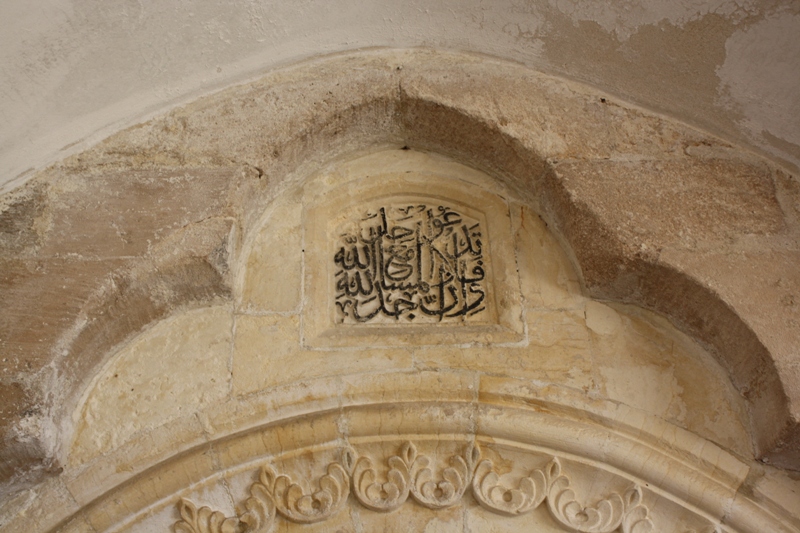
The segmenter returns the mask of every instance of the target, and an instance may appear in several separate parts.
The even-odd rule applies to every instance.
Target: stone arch
[[[556,296],[539,293],[531,282],[558,284],[558,275],[530,273],[530,261],[555,261],[568,272],[570,265],[541,222],[501,186],[486,175],[435,155],[392,149],[334,163],[273,199],[253,240],[242,248],[240,278],[234,286],[235,308],[225,305],[182,313],[147,331],[114,355],[88,391],[76,419],[81,425],[66,461],[70,491],[87,504],[61,527],[68,531],[85,523],[97,529],[152,530],[173,524],[176,530],[201,531],[234,511],[220,486],[252,483],[250,471],[268,460],[278,470],[246,489],[254,495],[245,504],[258,519],[282,528],[308,523],[324,530],[349,524],[342,514],[345,507],[369,528],[391,529],[398,511],[413,520],[459,523],[453,512],[478,523],[510,517],[508,525],[548,523],[545,501],[555,522],[570,532],[582,524],[562,506],[579,487],[581,506],[611,497],[598,508],[607,529],[658,526],[713,527],[718,521],[736,529],[752,527],[745,518],[722,518],[722,507],[733,504],[724,484],[742,482],[743,463],[711,442],[718,439],[741,454],[752,453],[737,444],[747,439],[746,416],[722,370],[686,369],[677,382],[688,397],[709,388],[714,393],[688,406],[716,405],[717,431],[687,420],[687,431],[641,396],[631,408],[618,393],[597,391],[597,400],[587,403],[587,362],[587,346],[580,338],[581,315],[596,332],[614,328],[613,319],[628,320],[625,309],[614,310],[596,302],[584,310],[576,278]],[[337,342],[315,342],[307,326],[329,302],[299,290],[301,279],[328,278],[321,266],[334,254],[310,254],[333,235],[321,233],[320,224],[335,218],[350,197],[357,205],[372,205],[376,191],[381,199],[428,194],[433,199],[476,203],[488,213],[482,235],[486,248],[497,258],[495,278],[526,276],[534,279],[492,287],[508,301],[528,299],[525,337],[503,337],[503,330],[514,329],[514,323],[487,331],[481,322],[433,338],[441,326],[367,333],[367,339],[338,331]],[[301,471],[323,468],[320,486],[335,492],[319,496],[319,512],[278,493],[280,475],[298,476]],[[505,489],[495,477],[515,461],[539,465],[523,502],[509,508],[497,493],[513,489],[515,480]],[[393,453],[404,462],[399,498],[388,501],[367,488]],[[440,494],[424,490],[424,463],[441,472],[449,459],[460,482]],[[638,325],[654,328],[644,335],[656,342],[685,343],[672,328],[641,315]],[[684,347],[650,354],[687,367],[706,354]],[[538,253],[525,255],[520,230],[546,240]],[[625,347],[620,354],[646,365],[646,344]],[[288,277],[270,287],[263,274],[282,264]],[[502,254],[527,262],[514,268],[499,268]],[[623,363],[630,374],[638,367],[626,363],[611,350],[608,369]],[[708,375],[706,388],[686,379],[686,373]],[[664,381],[651,371],[647,387],[657,390]],[[676,433],[668,449],[663,446],[663,432]],[[430,513],[420,517],[409,496]],[[453,456],[436,466],[443,450],[451,450]],[[712,491],[717,498],[681,497]],[[589,479],[606,478],[599,491]],[[307,490],[313,490],[314,480],[298,481]],[[502,232],[517,228],[514,242]],[[699,454],[688,451],[701,444],[708,449]],[[711,481],[686,482],[694,474]],[[689,466],[678,466],[682,456],[689,456]],[[469,503],[469,493],[481,502],[479,507]],[[739,425],[739,432],[718,431]],[[230,488],[230,499],[243,493]],[[226,517],[230,527],[240,519]],[[719,406],[734,401],[727,412]],[[658,449],[658,459],[645,450]],[[286,284],[297,289],[287,296]],[[339,232],[338,220],[329,230]]]
[[[242,251],[238,243],[249,238],[264,205],[304,179],[314,167],[360,148],[388,145],[440,152],[495,175],[504,186],[530,203],[549,223],[573,257],[591,294],[643,305],[665,313],[688,332],[706,343],[729,370],[733,381],[749,400],[757,452],[791,466],[793,417],[783,374],[756,332],[718,289],[705,286],[701,275],[663,260],[658,254],[674,242],[674,234],[661,238],[658,225],[638,235],[614,224],[613,201],[598,206],[581,187],[606,170],[594,168],[621,159],[646,175],[660,164],[678,175],[714,169],[734,180],[744,175],[757,193],[751,199],[733,196],[729,208],[735,216],[755,207],[767,215],[741,223],[755,234],[775,235],[785,228],[772,180],[776,171],[746,157],[731,155],[723,143],[660,118],[604,100],[583,89],[514,67],[484,59],[403,52],[371,54],[335,59],[273,75],[264,81],[215,95],[148,124],[120,134],[57,167],[49,178],[55,183],[72,173],[127,172],[129,168],[166,167],[187,174],[203,167],[214,167],[231,180],[224,190],[230,204],[214,214],[241,232],[226,249],[234,256]],[[106,495],[77,487],[96,481],[103,469],[124,464],[119,454],[108,463],[70,480],[65,494],[81,493],[76,505],[65,505],[57,522],[76,512],[68,527],[79,527],[100,503],[114,497],[111,485]],[[135,486],[182,460],[172,450],[146,458],[129,472],[110,478],[113,486]],[[724,459],[733,465],[722,474],[706,467],[717,459],[694,455],[689,445],[675,453],[689,457],[695,469],[739,487],[744,481],[745,464],[725,452]],[[187,458],[217,444],[195,426],[184,441]],[[597,111],[572,131],[577,121],[558,119],[558,112],[577,114],[587,110]],[[340,85],[321,83],[320,71],[337,81],[342,70],[355,75]],[[632,122],[650,134],[635,138],[622,126]],[[678,293],[669,298],[654,280],[666,280]],[[184,488],[211,475],[206,471],[182,481]],[[711,240],[727,237],[713,226],[707,229]],[[596,170],[581,181],[581,163]],[[751,526],[732,518],[732,528],[748,530]],[[67,365],[81,354],[75,350],[59,364]],[[210,296],[228,298],[227,288],[210,292]],[[497,397],[522,398],[516,393],[498,392]],[[605,416],[600,427],[613,426],[612,417]],[[128,334],[145,326],[147,319],[128,329]],[[246,438],[249,429],[242,432],[224,439]],[[291,95],[307,90],[312,93],[291,100]],[[743,501],[735,492],[726,502]],[[565,406],[558,404],[552,410],[563,413]],[[204,269],[214,261],[202,259]],[[690,497],[688,506],[701,505]],[[706,508],[706,520],[715,514]],[[290,98],[291,109],[281,102]]]

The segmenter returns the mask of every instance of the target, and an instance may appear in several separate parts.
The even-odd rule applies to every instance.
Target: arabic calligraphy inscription
[[[487,309],[486,237],[479,219],[465,214],[459,209],[438,202],[430,203],[407,202],[378,205],[338,228],[334,259],[335,322],[340,324],[469,322],[482,321]]]

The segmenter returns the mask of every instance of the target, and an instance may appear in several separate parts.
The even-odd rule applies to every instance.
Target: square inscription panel
[[[523,340],[519,286],[508,209],[505,200],[471,183],[438,176],[408,174],[370,178],[348,183],[323,196],[321,203],[305,209],[305,267],[304,344],[310,347],[387,346],[482,343],[513,343]]]
[[[333,315],[335,324],[415,324],[492,323],[491,300],[487,300],[488,281],[487,276],[488,262],[483,255],[485,219],[480,212],[477,217],[464,214],[472,210],[439,199],[404,196],[384,198],[368,207],[361,206],[332,235],[337,241],[334,257],[334,304]]]

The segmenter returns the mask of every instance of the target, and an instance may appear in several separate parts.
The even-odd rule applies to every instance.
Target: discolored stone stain
[[[45,212],[46,196],[42,186],[23,189],[17,192],[0,205],[0,247],[6,254],[13,255],[23,254],[31,251],[40,244],[42,236],[40,232],[41,227],[38,223]]]
[[[20,430],[19,425],[28,417],[37,416],[41,411],[42,400],[36,392],[31,390],[19,381],[7,381],[3,378],[0,382],[0,445],[3,449],[3,459],[0,463],[0,477],[13,486],[21,481],[26,484],[40,480],[46,473],[41,470],[42,465],[47,463],[49,451],[42,445],[38,435],[33,436],[28,432]]]

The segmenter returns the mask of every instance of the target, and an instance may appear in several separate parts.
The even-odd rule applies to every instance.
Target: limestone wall
[[[442,531],[518,530],[520,522],[550,531],[732,531],[797,531],[798,387],[796,367],[798,197],[794,177],[715,138],[616,102],[583,87],[483,57],[421,52],[371,52],[303,65],[212,96],[126,131],[52,167],[3,200],[3,354],[8,360],[2,388],[5,498],[0,516],[9,531],[153,531],[240,528],[257,519],[281,531],[314,522],[319,531],[388,529],[412,523]],[[396,465],[392,486],[368,488]],[[595,504],[603,525],[589,526]]]

